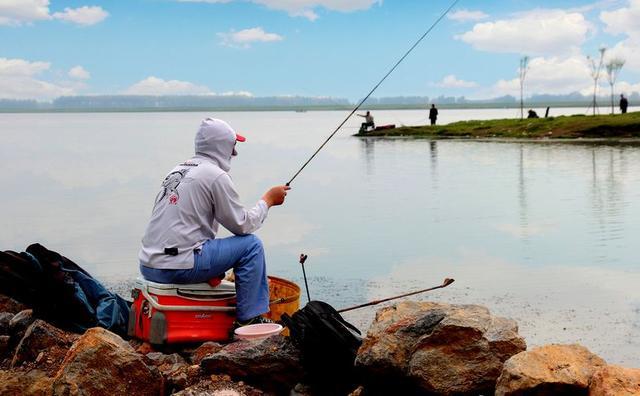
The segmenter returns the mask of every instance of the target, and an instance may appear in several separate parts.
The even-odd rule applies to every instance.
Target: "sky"
[[[363,97],[405,52],[451,4],[452,0],[27,0],[0,0],[0,98],[49,100],[64,95],[125,94],[169,95],[201,94],[269,96],[291,95],[356,99]],[[617,58],[626,61],[617,80],[616,91],[627,93],[640,92],[640,0],[581,1],[577,0],[507,0],[499,1],[461,0],[377,91],[374,96],[462,96],[477,99],[519,94],[518,67],[523,55],[530,58],[525,84],[525,95],[544,94],[592,93],[594,86],[589,58],[599,59],[599,49],[605,47],[605,63]],[[603,94],[610,89],[605,72],[601,78]]]

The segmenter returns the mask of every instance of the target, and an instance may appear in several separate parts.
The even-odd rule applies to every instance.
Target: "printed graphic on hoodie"
[[[191,178],[185,178],[190,169],[191,168],[187,168],[172,172],[168,175],[167,175],[162,184],[162,190],[159,195],[156,201],[156,204],[163,200],[167,196],[169,200],[169,204],[176,205],[180,197],[179,196],[178,188],[181,183],[187,183],[191,181]]]

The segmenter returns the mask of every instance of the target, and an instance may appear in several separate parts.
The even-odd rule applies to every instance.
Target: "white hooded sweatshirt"
[[[230,162],[236,142],[236,133],[225,121],[208,118],[203,120],[195,138],[195,156],[173,168],[166,177],[156,198],[150,221],[145,232],[139,254],[140,265],[158,269],[189,269],[194,267],[193,251],[200,248],[205,241],[215,238],[220,224],[236,235],[250,234],[260,228],[267,216],[268,207],[265,201],[261,200],[250,210],[245,209],[241,203],[228,172],[230,168]]]

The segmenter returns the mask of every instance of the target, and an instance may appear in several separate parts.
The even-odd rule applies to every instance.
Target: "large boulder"
[[[119,394],[126,395],[161,395],[164,387],[163,378],[155,367],[146,365],[143,360],[143,356],[135,352],[132,347],[118,336],[102,328],[93,328],[86,331],[73,345],[69,350],[54,380],[53,386],[55,394],[74,395],[90,395],[94,396]]]
[[[25,363],[37,363],[40,369],[49,370],[52,368],[57,368],[64,358],[69,348],[78,337],[77,335],[65,332],[55,327],[44,321],[38,319],[34,321],[26,331],[15,350],[11,365],[12,369]]]
[[[201,366],[206,373],[219,374],[227,374],[235,378],[245,380],[265,390],[272,390],[280,392],[287,391],[300,381],[303,375],[299,352],[287,337],[276,335],[262,340],[252,341],[241,340],[227,345],[219,351],[204,358],[201,362]]]
[[[428,302],[415,302],[407,301],[379,310],[357,355],[356,364],[362,374],[364,382],[370,384],[375,389],[382,389],[387,386],[413,393],[458,394],[492,393],[505,360],[526,349],[525,341],[518,333],[517,323],[513,320],[492,316],[487,308],[475,305],[456,305]]]
[[[589,389],[589,396],[635,396],[640,395],[640,369],[634,368],[627,368],[616,366],[606,366],[597,370],[593,375]]]
[[[51,389],[52,378],[48,377],[46,372],[37,369],[28,371],[16,370],[6,371],[0,369],[0,395],[40,396],[47,396],[52,395],[52,387]]]
[[[541,396],[586,395],[592,378],[595,372],[606,365],[605,361],[581,345],[549,345],[538,347],[511,357],[505,364],[496,387],[496,396],[511,396],[532,395]]]

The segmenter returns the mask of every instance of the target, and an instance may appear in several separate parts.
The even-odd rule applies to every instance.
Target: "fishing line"
[[[362,100],[357,105],[337,127],[331,134],[310,157],[285,185],[289,186],[293,181],[310,162],[333,137],[350,118],[387,78],[427,35],[431,32],[459,1],[460,0],[454,0],[453,2],[415,43],[406,52],[384,76]]]

